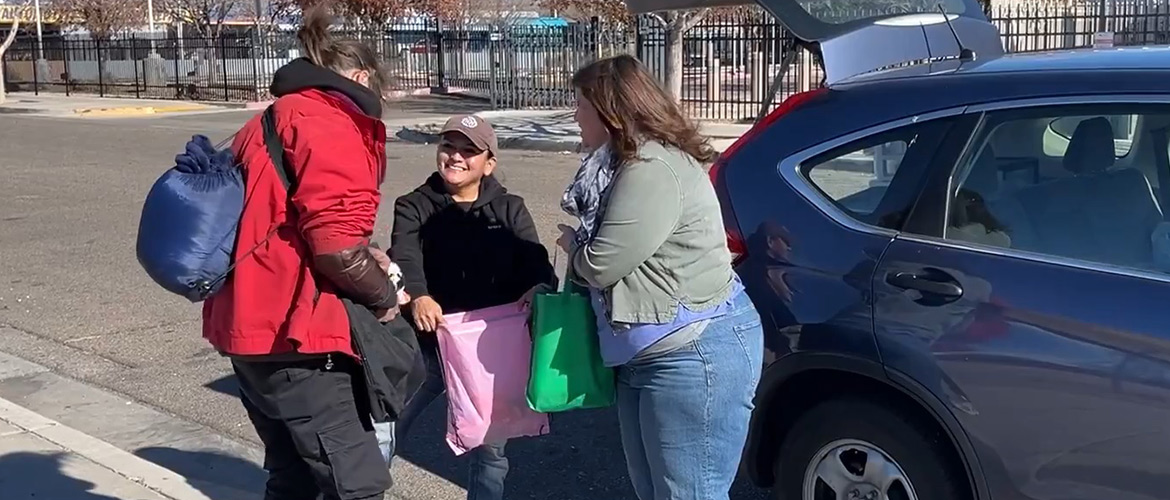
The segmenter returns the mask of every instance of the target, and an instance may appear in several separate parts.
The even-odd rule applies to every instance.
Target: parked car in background
[[[1146,47],[1004,55],[998,34],[974,0],[901,5],[901,14],[827,20],[812,3],[790,0],[759,0],[796,36],[820,46],[829,86],[791,97],[724,153],[710,171],[725,208],[724,218],[739,272],[765,321],[768,353],[742,467],[749,476],[784,500],[863,499],[929,500],[1078,499],[1145,500],[1170,495],[1170,257],[1170,48]],[[734,0],[629,0],[635,11],[726,5]]]

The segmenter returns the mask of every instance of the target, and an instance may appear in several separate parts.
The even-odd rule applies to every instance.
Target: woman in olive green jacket
[[[563,197],[562,208],[581,222],[576,229],[564,226],[558,244],[568,253],[572,278],[589,288],[597,317],[602,358],[618,372],[618,407],[622,441],[634,489],[641,500],[726,500],[745,442],[754,394],[762,366],[763,344],[760,318],[731,267],[719,203],[703,166],[715,155],[705,138],[637,60],[627,55],[598,61],[579,70],[573,81],[577,94],[577,121],[589,153]]]

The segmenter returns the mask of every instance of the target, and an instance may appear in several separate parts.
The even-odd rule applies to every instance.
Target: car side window
[[[1170,106],[1119,104],[1111,105],[1056,106],[989,112],[951,180],[943,237],[953,241],[1139,270],[1170,272],[1170,215],[1162,187],[1170,185]],[[1054,146],[1053,133],[1055,128],[1069,137]]]
[[[800,172],[820,193],[848,215],[864,223],[895,230],[900,229],[925,182],[929,165],[943,139],[953,123],[952,119],[944,118],[889,130],[840,146],[802,163]]]

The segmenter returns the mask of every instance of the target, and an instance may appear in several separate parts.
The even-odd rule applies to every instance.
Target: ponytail
[[[369,72],[369,86],[381,98],[389,82],[374,52],[369,46],[353,40],[336,40],[329,31],[333,18],[328,9],[327,2],[319,2],[304,11],[302,26],[297,33],[297,37],[303,47],[306,56],[313,64],[341,73],[354,70],[364,70]]]
[[[297,37],[304,49],[308,59],[316,65],[324,67],[328,67],[326,56],[332,54],[334,41],[332,36],[329,32],[329,27],[332,22],[332,17],[329,13],[324,2],[320,2],[303,12],[303,24],[297,33]]]

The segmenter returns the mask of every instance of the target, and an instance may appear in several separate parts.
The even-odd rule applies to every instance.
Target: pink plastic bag
[[[437,331],[448,402],[448,421],[447,442],[457,456],[486,443],[498,443],[514,437],[545,435],[549,430],[548,415],[532,411],[527,404],[526,393],[530,370],[531,340],[526,321],[530,313],[514,303],[500,306],[444,316],[446,324]]]

